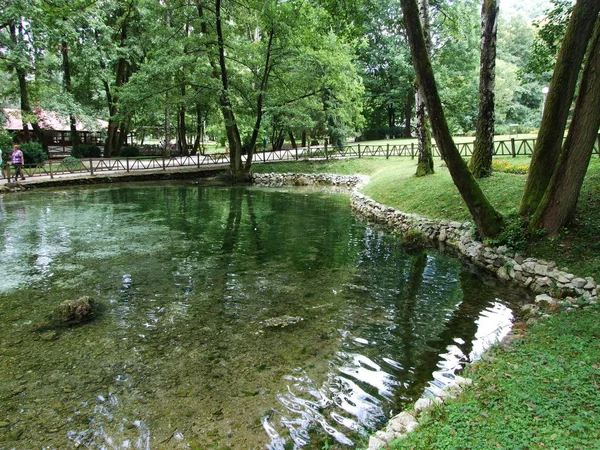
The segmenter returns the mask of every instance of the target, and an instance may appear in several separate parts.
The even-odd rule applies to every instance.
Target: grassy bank
[[[467,369],[467,375],[475,380],[474,386],[457,399],[441,407],[433,407],[421,422],[418,430],[406,439],[393,442],[391,448],[395,450],[414,449],[600,449],[600,428],[596,425],[600,412],[600,331],[599,326],[600,310],[595,308],[568,313],[559,313],[542,323],[521,332],[523,337],[506,349],[497,348],[488,353],[483,360]]]
[[[430,409],[419,428],[406,439],[393,443],[393,450],[408,449],[600,449],[600,429],[597,425],[600,408],[600,308],[596,306],[573,312],[558,312],[545,321],[530,327],[517,323],[515,327],[519,337],[508,345],[493,349],[481,361],[467,369],[467,376],[474,380],[474,384],[459,398],[443,406]],[[371,176],[371,181],[362,191],[381,203],[426,217],[464,221],[470,217],[445,168],[436,159],[436,174],[425,178],[414,178],[415,162],[407,158],[368,158],[359,160],[334,161],[319,163],[298,163],[255,166],[257,172],[321,172],[345,174],[361,173]],[[521,250],[522,254],[554,261],[578,275],[600,279],[600,159],[593,157],[580,197],[576,221],[573,226],[555,238],[547,238],[527,244]],[[517,210],[527,176],[505,173],[497,173],[481,182],[482,188],[500,212],[506,215],[514,214]],[[511,164],[528,164],[528,158],[506,160]]]

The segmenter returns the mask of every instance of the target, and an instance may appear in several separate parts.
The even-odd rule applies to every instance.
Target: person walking
[[[11,156],[12,164],[15,169],[15,182],[17,182],[19,175],[21,178],[21,180],[26,180],[22,172],[22,168],[24,161],[24,157],[19,145],[15,145]]]

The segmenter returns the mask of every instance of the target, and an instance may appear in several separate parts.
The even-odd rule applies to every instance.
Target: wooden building
[[[62,116],[56,112],[44,110],[38,108],[34,112],[38,118],[38,123],[40,127],[44,132],[49,149],[56,151],[68,152],[72,144],[69,116]],[[80,143],[94,145],[102,146],[106,137],[106,131],[108,127],[108,122],[98,119],[83,122],[77,121],[76,126]],[[16,135],[16,142],[24,141],[24,131],[20,109],[3,108],[2,112],[5,119],[3,124],[3,128]],[[31,124],[27,123],[28,130],[32,130]]]

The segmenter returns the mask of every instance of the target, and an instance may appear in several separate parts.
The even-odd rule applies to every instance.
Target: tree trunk
[[[292,131],[289,131],[289,136],[291,145],[294,150],[297,149],[297,144],[294,136]]]
[[[222,89],[220,100],[221,109],[225,124],[226,133],[230,149],[230,169],[233,181],[245,181],[249,179],[249,171],[245,170],[242,161],[242,143],[238,127],[230,98],[229,89],[229,80],[225,57],[225,47],[222,27],[221,10],[221,0],[215,0],[215,14],[217,38],[218,49],[219,69],[215,76],[221,81]],[[217,68],[213,66],[213,75]]]
[[[521,215],[530,216],[535,212],[547,188],[558,161],[560,154],[570,106],[575,92],[580,67],[583,60],[588,43],[593,33],[600,9],[600,0],[578,0],[575,5],[558,55],[551,82],[538,135],[520,208]]]
[[[421,91],[418,91],[416,97],[416,114],[417,124],[416,128],[418,141],[418,159],[416,175],[418,177],[433,174],[434,170],[431,140],[431,130],[429,124],[429,120],[426,112],[426,108],[424,100],[421,95]]]
[[[588,59],[585,66],[574,112],[567,138],[564,144],[559,163],[552,177],[549,185],[530,223],[531,229],[546,229],[550,235],[555,235],[572,220],[575,214],[577,202],[593,150],[600,126],[600,65],[600,27],[597,25],[595,36],[588,55]]]
[[[442,157],[446,163],[453,180],[469,210],[480,235],[485,238],[496,237],[502,228],[503,222],[502,218],[495,210],[481,190],[461,156],[452,138],[446,121],[428,54],[419,18],[419,11],[415,0],[401,0],[403,15],[412,57],[420,89],[424,93],[424,98],[429,115],[433,133]]]
[[[34,134],[44,150],[48,155],[48,147],[43,130],[41,128],[38,123],[38,117],[33,111],[29,102],[28,90],[26,77],[27,75],[26,70],[17,64],[15,70],[19,84],[21,115],[24,134],[27,142],[31,141],[31,136],[27,124],[30,123]],[[18,47],[24,39],[22,35],[22,28],[10,23],[9,27],[11,35],[11,39],[14,46]]]
[[[181,155],[185,156],[189,156],[189,152],[187,142],[186,133],[187,135],[186,124],[186,110],[185,106],[180,106],[178,114],[178,124],[179,146]]]
[[[63,41],[61,45],[61,49],[64,80],[64,87],[67,94],[72,95],[72,87],[70,65],[69,51],[67,43]],[[72,148],[74,154],[78,154],[79,142],[79,138],[76,126],[76,119],[73,114],[70,114],[69,119],[70,123],[71,141]]]
[[[495,111],[494,98],[496,51],[496,42],[499,8],[497,0],[484,0],[481,13],[482,23],[479,92],[479,111],[474,149],[470,164],[471,170],[476,179],[490,176],[492,172],[492,161],[494,150],[494,117]]]
[[[412,111],[415,98],[415,92],[414,88],[408,90],[404,111],[404,124],[405,124],[403,132],[403,138],[412,138],[411,125]]]
[[[433,156],[431,142],[431,132],[429,126],[429,120],[423,92],[420,87],[417,94],[416,103],[417,135],[418,139],[418,159],[416,176],[420,177],[434,173]],[[431,48],[429,14],[429,5],[428,0],[419,0],[419,14],[421,27],[425,44],[425,49],[429,58]]]

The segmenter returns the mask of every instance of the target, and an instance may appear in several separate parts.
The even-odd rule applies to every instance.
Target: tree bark
[[[222,88],[220,100],[222,114],[224,118],[227,137],[230,149],[230,169],[233,180],[238,181],[246,181],[249,177],[249,173],[246,172],[242,163],[242,143],[238,127],[230,98],[228,73],[226,64],[224,39],[223,35],[221,13],[221,0],[215,0],[215,13],[217,40],[218,48],[219,72]]]
[[[297,148],[297,143],[295,139],[294,135],[292,131],[289,131],[289,136],[291,145],[294,150],[298,149]]]
[[[185,156],[189,156],[189,151],[188,147],[186,133],[187,135],[186,122],[186,109],[184,105],[180,105],[178,113],[178,137],[179,147],[181,155]]]
[[[431,129],[429,125],[429,120],[426,111],[425,102],[420,89],[416,95],[416,128],[418,143],[418,158],[416,176],[419,177],[429,175],[434,173],[433,159],[431,141]]]
[[[72,86],[70,64],[69,51],[67,43],[63,41],[61,45],[62,63],[63,67],[64,83],[65,90],[70,96],[72,93]],[[74,154],[78,154],[78,150],[80,142],[76,125],[76,119],[74,115],[70,113],[69,118],[70,122],[71,142],[72,149]]]
[[[45,135],[38,123],[38,118],[32,109],[29,100],[29,95],[26,77],[27,73],[20,63],[16,63],[14,67],[19,84],[20,103],[23,131],[27,142],[31,141],[30,132],[27,125],[29,122],[37,139],[42,146],[44,152],[48,153],[48,147]],[[13,22],[9,26],[12,42],[15,48],[23,41],[22,30],[21,26],[17,27]]]
[[[404,124],[405,124],[403,132],[403,138],[412,138],[411,125],[412,111],[415,98],[415,89],[411,88],[408,92],[405,105],[404,112]]]
[[[572,220],[575,214],[577,202],[593,150],[600,126],[600,65],[600,21],[599,21],[584,70],[573,116],[561,155],[560,161],[552,177],[549,185],[530,223],[531,229],[546,229],[550,235],[555,235]]]
[[[503,222],[502,217],[495,210],[481,190],[461,156],[452,138],[446,121],[428,54],[419,18],[419,11],[415,0],[401,0],[401,4],[410,48],[419,86],[424,95],[425,103],[428,111],[433,133],[442,157],[446,163],[454,183],[458,189],[472,216],[479,234],[486,239],[496,237],[502,228]]]
[[[479,92],[479,111],[474,149],[470,164],[471,170],[476,179],[490,176],[492,172],[492,161],[494,150],[494,132],[495,110],[494,99],[496,52],[496,42],[499,8],[497,0],[484,0],[481,13],[482,23]]]
[[[580,68],[589,42],[593,33],[600,9],[600,0],[578,0],[575,5],[569,21],[562,45],[559,52],[554,70],[538,136],[529,169],[529,173],[520,207],[520,215],[529,216],[535,212],[547,188],[558,161],[560,154],[570,106],[573,100]]]
[[[433,156],[431,142],[431,130],[429,126],[429,120],[422,90],[419,88],[417,92],[416,101],[416,114],[417,126],[418,148],[418,158],[416,176],[422,176],[429,175],[434,173]],[[426,51],[428,58],[431,50],[429,12],[429,5],[428,0],[419,0],[419,17]]]

